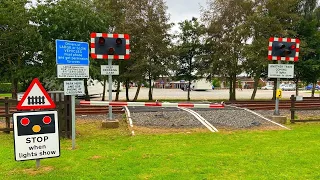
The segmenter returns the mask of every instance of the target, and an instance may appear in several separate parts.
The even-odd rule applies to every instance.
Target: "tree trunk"
[[[300,95],[299,94],[298,88],[298,84],[299,78],[296,78],[295,81],[296,87],[296,91],[295,89],[296,93],[296,96]]]
[[[311,97],[314,97],[315,89],[316,83],[318,82],[314,82],[312,86],[312,90]]]
[[[234,91],[232,78],[230,75],[229,80],[229,101],[232,101],[233,100],[232,96],[233,98],[233,91]]]
[[[119,82],[118,81],[116,94],[115,101],[119,101],[119,100],[120,86],[121,82]]]
[[[103,88],[102,101],[105,101],[105,97],[106,87],[106,81],[107,81],[106,77],[104,77],[103,82]]]
[[[232,100],[235,101],[236,99],[236,85],[237,83],[236,74],[233,74],[232,79],[233,85],[233,89]]]
[[[18,80],[15,75],[16,73],[16,68],[14,71],[11,63],[11,60],[9,56],[8,60],[8,64],[10,64],[11,80],[11,95],[13,99],[17,99],[17,92]]]
[[[13,74],[12,78],[12,82],[11,86],[12,88],[11,87],[12,91],[12,99],[17,99],[18,85],[18,80]]]
[[[133,100],[133,101],[137,101],[138,96],[141,88],[141,83],[139,83],[137,89],[135,96]]]
[[[129,82],[128,78],[125,82],[126,92],[126,101],[129,101]]]
[[[153,100],[152,87],[152,86],[151,82],[152,84],[151,80],[152,82],[150,75],[149,78],[149,92],[148,97],[149,95],[149,100]]]
[[[276,98],[277,82],[277,79],[275,79],[274,82],[274,87],[272,100],[275,100]]]
[[[190,97],[191,83],[192,77],[191,79],[192,75],[192,58],[194,57],[190,57],[189,62],[189,76],[188,80],[189,80],[187,89],[188,91],[187,100],[190,101]]]
[[[254,78],[254,88],[251,98],[251,100],[254,100],[255,98],[258,86],[260,77],[261,76],[256,74]]]
[[[88,90],[88,86],[87,79],[84,79],[85,95],[84,99],[87,101],[91,100],[90,99],[89,93]]]

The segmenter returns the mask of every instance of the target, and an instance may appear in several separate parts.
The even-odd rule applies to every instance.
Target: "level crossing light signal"
[[[96,48],[96,52],[100,54],[115,55],[125,55],[126,51],[125,47],[122,43],[122,39],[120,38],[111,38],[99,37],[98,40],[98,42],[95,47]]]
[[[91,49],[91,57],[94,59],[114,59],[116,60],[121,59],[128,60],[130,56],[129,53],[130,53],[129,36],[128,34],[117,34],[97,33],[91,33],[91,41],[90,45]]]
[[[300,40],[299,39],[285,38],[279,38],[273,37],[269,39],[268,58],[270,60],[275,60],[294,61],[298,61],[299,53]]]

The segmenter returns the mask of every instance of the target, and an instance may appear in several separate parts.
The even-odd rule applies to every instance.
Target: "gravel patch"
[[[147,108],[140,108],[132,109],[131,114],[133,122],[133,126],[137,126],[151,128],[205,128],[205,126],[201,123],[190,113],[177,108],[157,108],[155,107],[148,110]],[[227,107],[224,109],[198,109],[192,108],[190,109],[198,113],[210,123],[218,129],[248,129],[252,128],[267,129],[284,129],[279,126],[264,119],[252,113],[242,109],[231,107]],[[316,117],[320,118],[320,110],[318,111],[297,111],[296,116],[300,119],[306,119],[311,117]],[[107,120],[109,115],[105,115],[87,115],[77,116],[77,120]],[[273,114],[275,110],[257,110],[253,111],[265,117],[270,118]],[[290,116],[290,110],[284,110],[280,109],[280,114],[286,116],[289,120]],[[114,114],[114,119],[123,119],[124,115],[122,114]]]
[[[198,113],[210,123],[217,128],[233,128],[237,129],[259,127],[267,128],[270,127],[278,127],[278,126],[252,113],[242,109],[231,108],[229,107],[225,109],[191,109]],[[175,128],[180,128],[193,127],[195,128],[200,127],[205,128],[200,121],[196,119],[193,115],[188,112],[176,108],[175,112],[171,110],[166,111],[161,108],[159,112],[154,111],[154,109],[150,112],[131,112],[132,117],[134,126],[152,127]]]
[[[252,113],[242,109],[230,109],[212,110],[210,111],[198,109],[194,111],[196,111],[210,123],[214,126],[218,128],[235,128],[240,129],[244,128],[263,127],[276,127],[278,126]]]
[[[133,125],[136,126],[154,127],[175,128],[197,127],[202,127],[203,125],[193,116],[189,113],[178,109],[175,111],[169,111],[149,112],[131,112],[131,116],[133,121]]]

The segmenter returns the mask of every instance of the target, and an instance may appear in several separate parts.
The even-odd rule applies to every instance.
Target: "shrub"
[[[10,93],[11,91],[11,83],[0,83],[0,93]]]
[[[0,83],[0,93],[11,93],[11,90],[12,86],[11,88],[11,83]],[[24,91],[22,85],[20,84],[18,84],[18,92]]]
[[[212,85],[215,87],[220,87],[221,82],[220,81],[218,78],[213,78],[212,81]]]

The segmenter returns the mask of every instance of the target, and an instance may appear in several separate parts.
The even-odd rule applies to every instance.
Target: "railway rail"
[[[108,113],[108,107],[94,106],[85,106],[87,107],[81,106],[76,106],[76,115],[80,115],[97,114],[104,114]],[[112,110],[113,113],[120,114],[124,113],[123,108],[121,107],[113,107]],[[0,106],[0,114],[5,114],[5,108],[2,106]],[[17,111],[15,107],[10,107],[10,113],[13,113]]]
[[[233,105],[239,107],[246,108],[252,110],[271,110],[275,108],[275,101],[273,100],[256,100],[258,101],[252,100],[240,100],[236,101],[230,101],[224,103],[228,105]],[[295,108],[320,108],[320,98],[306,98],[304,97],[303,101],[295,101]],[[291,100],[280,100],[279,103],[279,109],[290,109],[291,107]]]

